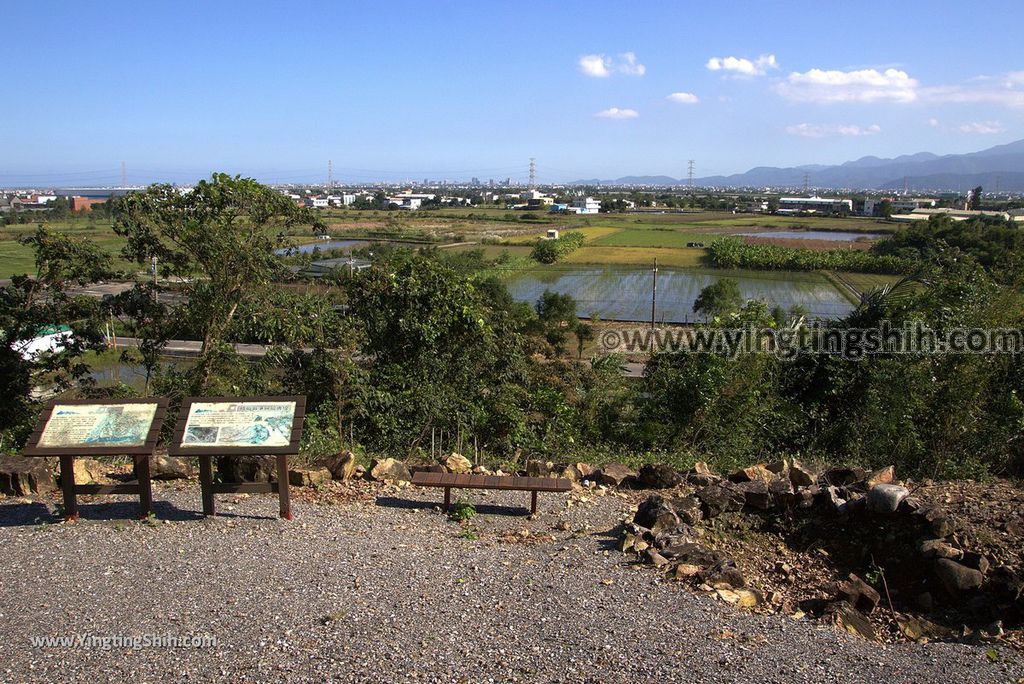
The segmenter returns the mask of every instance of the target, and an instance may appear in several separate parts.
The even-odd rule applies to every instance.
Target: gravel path
[[[949,644],[879,646],[784,616],[763,617],[746,614],[658,578],[651,570],[629,566],[614,548],[613,526],[627,513],[628,501],[607,495],[565,507],[565,496],[540,495],[541,513],[534,521],[493,506],[523,506],[526,493],[474,492],[480,539],[461,539],[458,526],[433,508],[441,492],[414,490],[336,505],[296,501],[294,522],[274,520],[276,497],[218,497],[223,516],[201,520],[197,487],[157,487],[157,515],[172,520],[153,524],[129,520],[136,510],[132,503],[84,504],[81,522],[46,525],[53,502],[0,501],[0,576],[3,588],[0,604],[0,682],[294,682],[349,681],[372,682],[815,682],[1017,682],[1024,676],[1020,654],[1002,650],[992,663],[983,647]],[[78,648],[32,645],[32,637],[83,635],[213,635],[218,644],[201,648]]]

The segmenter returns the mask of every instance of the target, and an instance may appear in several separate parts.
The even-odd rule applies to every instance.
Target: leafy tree
[[[983,186],[977,186],[971,191],[969,208],[972,210],[980,210],[981,206],[983,191]]]
[[[145,191],[128,194],[116,202],[114,231],[127,240],[123,256],[143,265],[156,257],[164,276],[177,276],[183,280],[188,303],[186,316],[193,321],[202,338],[201,357],[194,390],[204,390],[209,382],[214,348],[224,343],[226,334],[243,300],[263,294],[274,279],[285,275],[283,264],[274,251],[286,245],[284,229],[302,224],[318,226],[313,214],[297,207],[289,198],[253,180],[220,173],[196,184],[190,192],[183,192],[168,184],[150,186]]]
[[[727,278],[722,278],[702,290],[694,302],[693,309],[694,313],[700,313],[708,317],[722,316],[739,310],[743,303],[742,297],[737,281]]]

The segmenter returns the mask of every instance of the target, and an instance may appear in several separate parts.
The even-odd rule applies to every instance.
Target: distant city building
[[[779,199],[779,206],[778,213],[782,214],[791,213],[818,213],[829,214],[852,213],[853,205],[852,200],[846,199],[823,198],[815,196],[805,198],[797,197],[783,197]]]
[[[329,201],[327,197],[310,196],[310,197],[305,198],[305,207],[310,208],[322,209],[329,207]]]

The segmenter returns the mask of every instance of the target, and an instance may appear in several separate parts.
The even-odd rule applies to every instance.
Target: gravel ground
[[[0,682],[342,681],[379,682],[775,682],[1024,682],[1022,656],[1006,649],[986,655],[987,647],[940,643],[881,646],[786,616],[753,616],[659,579],[652,570],[630,566],[614,547],[616,522],[627,514],[629,501],[609,495],[566,506],[564,495],[540,495],[541,513],[531,521],[520,515],[527,493],[473,492],[480,539],[462,538],[459,526],[436,511],[440,491],[368,489],[333,506],[297,496],[294,522],[277,521],[275,496],[219,497],[220,517],[201,519],[197,486],[157,486],[157,523],[133,521],[136,509],[129,499],[98,498],[82,507],[83,519],[73,524],[48,524],[55,501],[0,500],[0,575],[4,586],[0,605]],[[149,635],[214,636],[218,644],[201,648],[80,648],[32,645],[32,637]]]

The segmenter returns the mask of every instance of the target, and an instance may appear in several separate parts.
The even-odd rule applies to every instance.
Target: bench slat
[[[448,473],[438,473],[418,472],[413,474],[412,484],[416,486],[486,489],[552,492],[566,492],[571,490],[571,484],[569,480],[562,478],[548,478],[513,476],[494,476]]]

